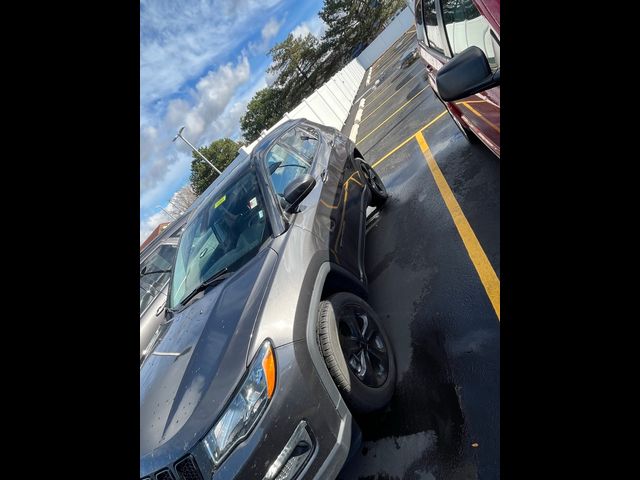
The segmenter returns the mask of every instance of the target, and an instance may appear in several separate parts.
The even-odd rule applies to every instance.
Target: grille
[[[175,464],[175,468],[181,480],[202,480],[200,473],[193,457],[189,456]]]
[[[165,471],[158,472],[156,475],[156,480],[174,480],[174,476],[172,474],[169,470],[163,470]]]

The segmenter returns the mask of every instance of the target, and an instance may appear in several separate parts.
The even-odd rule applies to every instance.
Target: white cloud
[[[250,52],[254,54],[266,54],[269,50],[271,41],[278,33],[285,19],[279,21],[273,16],[264,26],[261,31],[261,42],[250,42],[248,47]]]
[[[209,72],[199,80],[194,89],[189,90],[186,99],[176,99],[169,102],[166,114],[159,127],[143,125],[140,132],[140,158],[142,199],[151,195],[148,190],[155,191],[158,185],[163,185],[176,180],[169,173],[170,168],[177,162],[189,169],[190,159],[190,149],[180,139],[173,143],[171,141],[180,126],[185,125],[184,135],[194,145],[200,144],[205,137],[209,138],[229,136],[237,129],[238,121],[243,111],[242,105],[233,100],[238,88],[250,79],[250,67],[247,57],[241,57],[235,65],[230,63],[223,65],[216,70]],[[187,158],[181,160],[181,155]]]
[[[295,37],[303,37],[310,33],[319,39],[323,35],[325,31],[327,26],[324,22],[318,15],[314,15],[311,19],[301,23],[293,29],[291,33]]]
[[[152,103],[168,95],[175,94],[185,83],[198,77],[209,66],[220,60],[222,55],[239,48],[251,36],[256,24],[262,19],[262,14],[283,0],[219,0],[211,2],[163,2],[155,0],[142,0],[140,11],[140,99],[142,110],[147,111]]]
[[[265,25],[261,31],[263,41],[267,41],[271,39],[276,36],[283,22],[283,21],[278,22],[275,18],[271,18]]]

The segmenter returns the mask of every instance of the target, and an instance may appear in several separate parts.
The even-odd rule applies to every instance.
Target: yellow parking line
[[[391,155],[408,143],[419,133],[428,128],[438,120],[444,116],[448,112],[445,110],[437,116],[416,132],[415,132],[386,154],[378,160],[372,164],[373,169],[374,168],[385,160]]]
[[[486,118],[479,112],[469,105],[467,104],[470,102],[462,102],[463,105],[490,126],[499,133],[500,133],[500,128]]]
[[[385,104],[394,96],[399,92],[410,82],[415,78],[422,74],[422,70],[421,70],[409,80],[399,89],[390,96],[383,102],[371,112],[360,121],[361,124],[381,107]]]
[[[364,137],[355,144],[359,144],[362,142],[381,127],[394,116],[398,113],[429,87],[431,85],[427,85],[395,111],[391,114],[383,121],[376,127],[371,131]]]
[[[473,100],[469,101],[462,101],[456,102],[456,105],[458,105],[466,103],[472,104],[479,103],[488,103],[484,100]]]
[[[458,203],[435,160],[421,131],[414,135],[425,157],[426,162],[433,176],[437,186],[457,229],[488,296],[499,320],[500,320],[500,282],[477,238]]]

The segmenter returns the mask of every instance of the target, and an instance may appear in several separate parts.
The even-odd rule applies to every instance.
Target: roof
[[[170,222],[163,222],[165,223],[160,223],[149,235],[145,241],[140,245],[140,251],[144,250],[146,246],[150,243],[168,226]]]
[[[251,153],[251,157],[262,157],[266,151],[270,148],[273,143],[280,138],[280,137],[285,131],[294,126],[306,120],[299,117],[299,119],[292,119],[284,122],[267,134],[254,148]]]

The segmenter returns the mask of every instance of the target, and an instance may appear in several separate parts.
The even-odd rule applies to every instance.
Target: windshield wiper
[[[147,271],[147,267],[144,267],[140,272],[140,277],[142,278],[143,276],[160,273],[171,273],[171,269],[165,270]]]
[[[185,306],[195,295],[204,290],[208,287],[223,280],[229,276],[233,272],[229,271],[227,267],[223,268],[211,276],[197,287],[183,299],[179,304]]]

